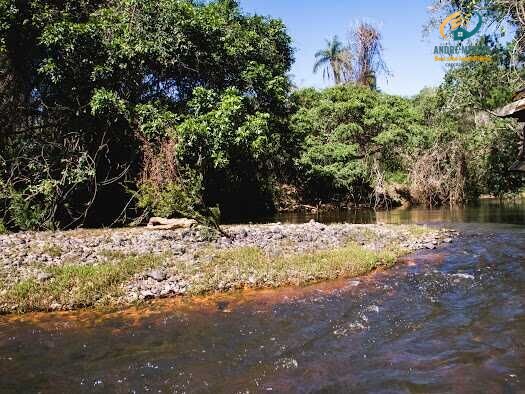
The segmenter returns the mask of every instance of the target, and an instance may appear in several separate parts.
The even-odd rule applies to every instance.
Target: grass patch
[[[166,256],[139,255],[135,256],[127,256],[105,261],[96,265],[81,265],[69,264],[48,268],[48,272],[53,275],[52,279],[42,283],[34,279],[28,279],[21,281],[9,288],[4,294],[0,295],[0,303],[9,306],[16,306],[16,311],[21,312],[40,310],[48,310],[53,303],[64,305],[75,308],[109,304],[112,298],[121,294],[121,285],[131,279],[132,276],[145,270],[162,264]]]
[[[349,244],[338,249],[316,251],[308,253],[285,255],[273,257],[266,255],[261,249],[253,247],[246,247],[217,251],[208,259],[198,264],[187,264],[179,267],[179,273],[186,277],[190,285],[190,293],[199,294],[222,289],[231,289],[247,287],[274,287],[290,285],[299,285],[344,277],[351,277],[361,275],[380,267],[388,267],[394,264],[398,257],[403,254],[404,250],[396,246],[390,247],[378,252],[368,250],[356,244]]]

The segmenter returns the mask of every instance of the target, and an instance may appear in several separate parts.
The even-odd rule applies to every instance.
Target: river
[[[525,393],[525,202],[483,201],[480,205],[465,208],[430,210],[425,209],[397,210],[386,213],[349,213],[319,217],[324,221],[376,221],[396,223],[425,223],[457,229],[462,235],[452,244],[407,256],[396,267],[360,278],[320,284],[303,288],[253,291],[188,300],[182,299],[161,300],[144,306],[111,313],[85,311],[0,317],[0,392],[42,392],[49,393],[106,392],[129,393],[155,392],[178,393],[318,392],[513,393]],[[289,221],[303,221],[309,218],[295,215],[280,218]]]

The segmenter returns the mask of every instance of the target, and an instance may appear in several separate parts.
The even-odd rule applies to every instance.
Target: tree
[[[330,40],[326,40],[326,48],[318,51],[315,55],[316,61],[313,70],[316,74],[322,67],[323,71],[323,78],[328,79],[333,79],[336,85],[338,85],[346,82],[350,79],[352,72],[352,63],[351,54],[348,48],[344,47],[342,43],[336,35]]]
[[[308,89],[296,93],[295,97],[301,107],[292,119],[292,129],[306,136],[302,154],[299,161],[305,193],[309,199],[326,201],[350,199],[354,202],[368,203],[375,199],[374,191],[378,183],[377,170],[387,178],[397,175],[404,170],[402,159],[405,151],[419,135],[423,134],[422,118],[410,100],[379,93],[366,87],[351,84],[330,88],[316,94]]]
[[[357,25],[357,27],[350,32],[350,46],[354,55],[354,79],[358,84],[369,87],[373,89],[377,89],[377,77],[380,72],[389,73],[383,58],[383,50],[381,42],[381,35],[378,29],[369,23],[362,22]]]
[[[319,51],[315,54],[316,60],[314,67],[314,73],[323,67],[323,77],[327,79],[333,79],[337,85],[352,81],[360,85],[377,90],[377,76],[383,72],[388,74],[388,70],[383,59],[383,50],[381,42],[381,35],[378,29],[369,23],[361,22],[350,33],[350,41],[348,46],[343,46],[342,42],[335,36],[330,40],[326,40],[327,48]]]
[[[293,137],[287,128],[290,84],[287,74],[293,60],[290,39],[281,21],[265,17],[243,15],[235,0],[194,1],[190,0],[121,0],[111,1],[97,0],[29,1],[0,0],[0,215],[10,227],[19,229],[111,224],[123,212],[136,215],[129,191],[136,192],[143,180],[146,150],[152,147],[151,158],[161,157],[161,145],[174,148],[177,174],[173,182],[181,182],[175,194],[186,191],[208,207],[219,205],[225,215],[234,212],[242,214],[271,206],[271,183],[275,174],[289,158],[289,139]],[[160,190],[169,190],[169,179],[162,179]],[[201,144],[198,155],[192,155],[193,143]],[[266,150],[279,153],[272,156],[260,153]],[[199,185],[190,185],[192,179],[199,179]],[[177,215],[177,205],[170,214]]]
[[[420,146],[414,153],[412,161],[411,180],[419,199],[434,204],[447,203],[456,204],[477,198],[482,193],[500,196],[518,191],[522,184],[521,176],[509,173],[508,169],[515,159],[518,150],[515,126],[511,121],[498,119],[491,115],[492,110],[509,102],[520,81],[513,73],[509,73],[510,65],[510,53],[501,45],[493,42],[488,38],[484,38],[492,50],[493,62],[480,62],[462,63],[449,68],[441,85],[435,90],[426,89],[416,97],[415,102],[423,114],[427,125],[431,130],[429,143]],[[523,69],[516,69],[517,76],[523,75]]]

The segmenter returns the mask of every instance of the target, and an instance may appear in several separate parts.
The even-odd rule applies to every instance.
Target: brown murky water
[[[370,216],[372,221],[426,223],[454,227],[462,232],[461,238],[450,245],[410,256],[393,269],[357,279],[326,283],[299,289],[253,291],[193,300],[165,300],[147,306],[109,314],[86,311],[56,314],[39,314],[0,317],[0,392],[91,392],[196,392],[200,393],[291,392],[407,392],[516,393],[525,392],[525,203],[501,204],[487,201],[480,206],[454,210],[402,210]],[[341,216],[329,220],[350,220]]]

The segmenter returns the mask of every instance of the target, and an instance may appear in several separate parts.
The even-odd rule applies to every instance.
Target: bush
[[[444,144],[439,144],[432,148],[424,151],[414,161],[411,167],[410,176],[410,189],[411,197],[413,202],[430,206],[439,206],[443,204],[448,204],[452,205],[464,203],[467,198],[466,194],[468,174],[467,173],[467,152],[464,147],[456,141]]]

